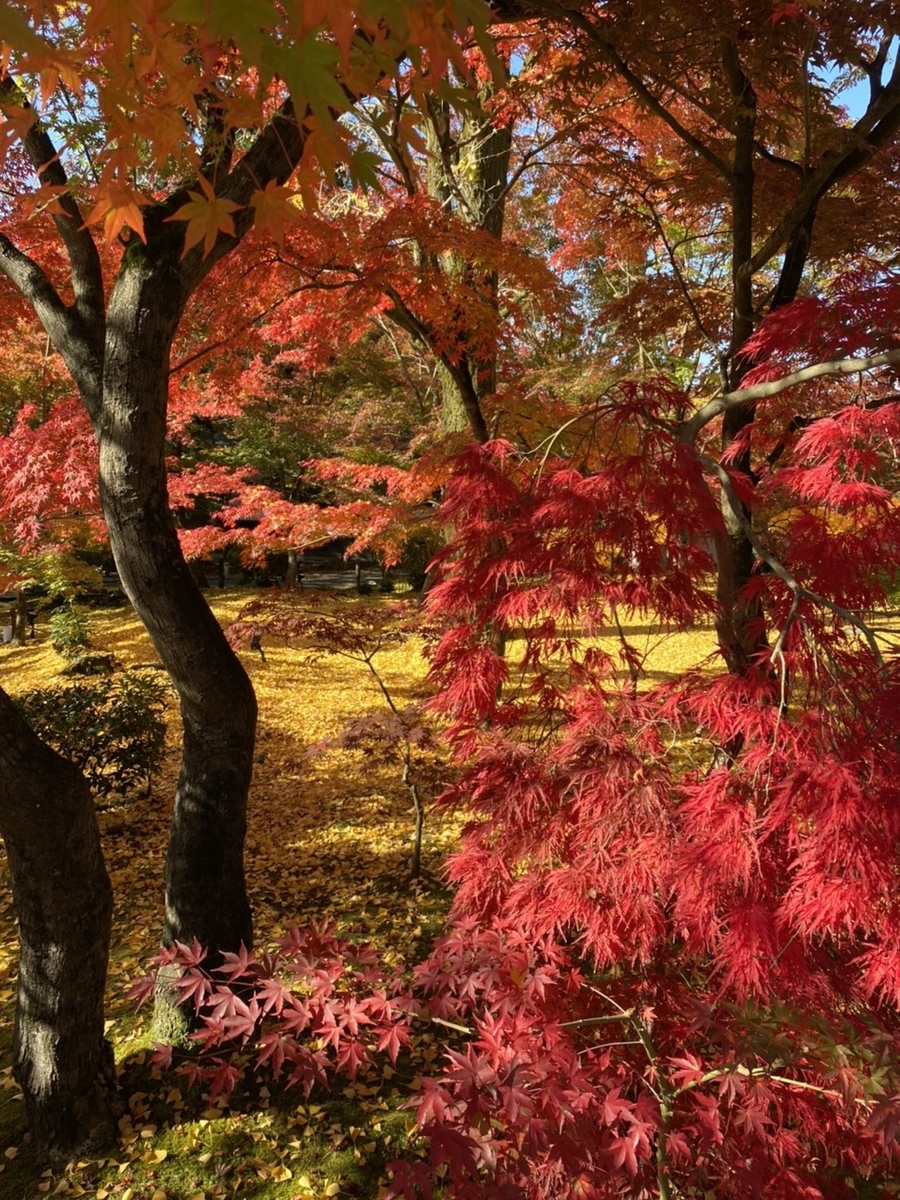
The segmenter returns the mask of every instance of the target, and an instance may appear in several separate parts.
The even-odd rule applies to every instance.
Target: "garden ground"
[[[101,1200],[209,1200],[253,1195],[263,1200],[377,1196],[389,1161],[414,1151],[415,1121],[401,1106],[416,1078],[439,1054],[439,1038],[426,1027],[395,1071],[386,1063],[310,1096],[252,1084],[211,1105],[200,1089],[179,1088],[177,1078],[157,1078],[149,1067],[149,1018],[126,998],[129,986],[156,951],[162,922],[162,880],[170,806],[177,775],[177,704],[169,707],[170,739],[165,765],[150,794],[102,805],[98,819],[116,900],[107,1004],[108,1035],[115,1048],[124,1103],[118,1146],[95,1159],[46,1160],[30,1144],[9,1062],[17,955],[15,923],[4,862],[0,884],[0,1200],[27,1200],[41,1196],[95,1196]],[[328,917],[338,923],[342,934],[373,942],[382,958],[411,964],[421,958],[443,922],[449,897],[440,881],[441,865],[458,832],[451,816],[429,811],[426,818],[421,881],[408,882],[413,821],[399,771],[345,750],[310,756],[310,746],[337,734],[348,718],[384,705],[377,686],[363,664],[334,656],[316,658],[265,642],[265,661],[252,650],[242,656],[260,697],[260,725],[247,840],[247,871],[258,945],[274,941],[292,926]],[[46,641],[46,626],[38,622],[36,642],[0,651],[0,682],[11,694],[59,683],[63,662]],[[137,618],[126,608],[91,614],[91,643],[128,666],[158,662]],[[652,675],[669,674],[699,661],[715,647],[711,628],[668,637],[637,627],[625,631],[640,652],[649,651]],[[394,698],[404,704],[422,692],[426,667],[417,640],[381,651],[375,663]],[[214,594],[211,602],[222,624],[232,621],[251,596],[245,591]],[[441,779],[441,763],[426,763],[433,784]]]

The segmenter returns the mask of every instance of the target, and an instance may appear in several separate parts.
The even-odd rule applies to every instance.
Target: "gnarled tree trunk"
[[[20,962],[13,1053],[14,1076],[23,1089],[30,1128],[41,1145],[66,1150],[105,1141],[114,1131],[112,1100],[115,1079],[112,1049],[104,1037],[104,999],[113,895],[102,855],[93,802],[87,784],[77,768],[39,740],[4,692],[0,691],[0,717],[5,735],[0,742],[0,829],[8,857],[20,942]]]

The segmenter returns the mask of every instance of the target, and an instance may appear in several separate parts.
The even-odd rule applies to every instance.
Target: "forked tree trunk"
[[[182,555],[168,504],[164,455],[169,368],[169,349],[184,303],[176,270],[178,259],[170,238],[157,237],[146,247],[132,247],[109,300],[101,421],[99,429],[101,497],[111,545],[124,589],[146,627],[178,693],[184,730],[183,761],[175,799],[166,868],[165,942],[197,940],[215,953],[252,944],[252,924],[243,867],[247,796],[251,777],[257,709],[252,685],[192,577]]]
[[[5,735],[0,743],[0,828],[8,859],[21,945],[13,1053],[14,1076],[24,1092],[28,1123],[39,1144],[67,1151],[106,1141],[114,1131],[112,1103],[115,1079],[112,1049],[104,1037],[104,997],[113,897],[102,854],[92,797],[81,772],[38,739],[5,693],[0,690],[0,717]]]
[[[190,197],[189,186],[145,210],[146,247],[136,238],[126,247],[108,305],[98,248],[70,189],[58,150],[41,122],[34,122],[23,141],[33,169],[60,192],[53,218],[70,270],[71,296],[64,301],[38,263],[0,230],[0,270],[29,301],[77,385],[100,443],[101,499],[119,575],[180,695],[184,732],[183,764],[177,789],[167,863],[165,940],[199,941],[215,953],[252,943],[252,926],[242,861],[257,706],[250,682],[198,590],[183,559],[167,504],[164,453],[170,346],[186,301],[216,263],[235,248],[253,224],[252,194],[271,181],[283,185],[301,159],[306,133],[287,99],[233,167],[229,138],[222,139],[218,109],[212,117],[204,161],[216,160],[218,193],[235,209],[233,236],[221,236],[213,249],[184,251],[185,226],[168,222]],[[102,1012],[92,990],[105,969],[106,942],[95,932],[108,917],[108,885],[101,896],[102,859],[91,860],[84,804],[70,773],[48,765],[30,737],[35,766],[16,757],[20,749],[9,729],[8,768],[0,795],[2,833],[10,837],[18,912],[31,959],[24,964],[17,1069],[38,1136],[63,1143],[89,1129],[103,1107],[90,1088],[109,1063],[102,1044]],[[53,819],[44,854],[23,804],[26,795]],[[18,84],[0,71],[0,100],[16,99]],[[55,1128],[59,1094],[68,1095],[69,1123]],[[69,862],[73,869],[63,877],[51,874]],[[21,783],[27,766],[31,791]],[[66,996],[65,1011],[55,997]]]

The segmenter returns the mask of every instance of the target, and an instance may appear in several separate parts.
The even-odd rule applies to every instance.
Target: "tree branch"
[[[105,306],[102,270],[99,254],[92,235],[86,227],[78,204],[68,189],[69,181],[55,145],[35,115],[35,119],[23,139],[24,148],[41,184],[63,189],[56,198],[54,211],[51,215],[68,257],[75,300],[74,309],[82,323],[84,335],[93,338],[95,353],[101,354],[104,334]],[[0,78],[0,103],[12,104],[29,111],[34,111],[12,78],[6,74]]]
[[[583,29],[599,48],[610,64],[616,71],[633,89],[650,110],[672,129],[675,134],[727,180],[731,180],[731,173],[726,163],[709,147],[685,127],[649,89],[639,75],[632,71],[608,40],[584,17],[567,9],[566,14],[569,20]]]
[[[729,506],[758,558],[767,564],[773,573],[785,583],[795,598],[804,597],[830,611],[856,629],[866,641],[880,670],[884,671],[884,660],[873,630],[853,612],[802,585],[782,563],[765,549],[744,512],[744,507],[734,491],[728,472],[718,463],[704,455],[700,455],[702,463],[718,477]]]
[[[240,324],[225,337],[204,345],[169,367],[170,378],[213,352],[232,345],[239,336],[252,328],[265,317],[269,316],[288,300],[305,291],[314,290],[335,290],[351,286],[356,280],[349,280],[335,284],[328,284],[314,279],[309,282],[291,288],[271,304]]]
[[[270,181],[282,186],[287,181],[301,160],[307,136],[301,119],[296,116],[292,100],[287,98],[268,124],[258,135],[250,148],[216,188],[217,198],[229,200],[239,206],[233,215],[235,235],[220,234],[210,253],[205,255],[202,245],[194,246],[179,263],[182,293],[185,300],[219,261],[237,246],[253,225],[254,215],[249,203],[255,191],[264,189]],[[189,199],[185,188],[169,198],[163,207],[149,209],[160,232],[167,227],[162,223]]]
[[[446,353],[439,353],[435,348],[434,340],[428,327],[412,313],[395,290],[388,285],[384,290],[393,303],[393,309],[383,314],[392,319],[414,337],[432,354],[438,359],[454,380],[473,435],[482,444],[489,440],[489,432],[482,412],[480,403],[465,356],[461,363],[453,362]]]
[[[797,385],[825,376],[860,374],[881,366],[900,363],[900,348],[863,358],[827,361],[809,366],[776,380],[767,381],[715,397],[702,406],[693,416],[678,427],[678,439],[685,444],[692,444],[703,427],[722,413],[746,403],[769,398]]]
[[[0,270],[13,284],[32,307],[55,348],[60,353],[84,398],[90,417],[94,420],[99,410],[102,381],[102,336],[98,339],[95,330],[87,332],[77,311],[66,306],[42,268],[24,252],[18,249],[6,235],[0,233]]]
[[[900,127],[900,59],[898,59],[888,84],[884,86],[849,132],[843,145],[825,154],[817,167],[810,172],[793,205],[757,250],[749,264],[750,271],[754,273],[763,267],[782,247],[813,205],[837,182],[868,162]]]

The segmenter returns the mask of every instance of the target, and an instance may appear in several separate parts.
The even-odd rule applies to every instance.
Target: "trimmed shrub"
[[[163,717],[168,689],[164,683],[137,672],[126,672],[112,677],[30,691],[17,697],[15,702],[25,718],[40,737],[81,769],[95,795],[104,796],[114,793],[126,793],[143,784],[150,791],[152,777],[160,768],[164,753],[166,726]]]
[[[64,658],[71,660],[76,658],[89,648],[88,621],[83,611],[72,602],[66,602],[51,611],[49,623],[50,629],[49,640],[54,650]]]

